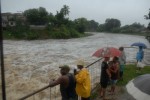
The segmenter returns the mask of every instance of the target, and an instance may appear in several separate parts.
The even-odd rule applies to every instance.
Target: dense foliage
[[[126,25],[121,27],[121,23],[120,20],[111,18],[112,19],[106,19],[105,23],[104,24],[100,24],[98,28],[98,31],[101,32],[105,32],[120,33],[131,33],[129,34],[134,33],[138,33],[142,32],[145,28],[144,25],[139,24],[141,23],[136,23],[136,22],[130,25]]]
[[[23,14],[25,16],[26,20],[24,22],[22,19],[22,23],[17,23],[19,19],[17,18],[12,18],[12,20],[16,22],[16,26],[9,26],[5,29],[4,33],[4,37],[8,39],[10,38],[10,39],[14,38],[15,39],[45,39],[50,38],[63,39],[80,37],[85,35],[84,32],[87,31],[97,31],[98,25],[98,23],[93,20],[88,21],[86,18],[80,18],[73,20],[75,21],[69,20],[68,16],[70,11],[69,10],[69,6],[65,5],[59,10],[61,11],[57,11],[56,15],[51,14],[53,13],[48,13],[45,8],[42,7],[25,10]],[[45,28],[40,28],[40,26],[43,27]]]
[[[75,38],[80,37],[86,35],[85,32],[85,31],[92,32],[104,32],[123,33],[140,33],[145,29],[144,25],[139,24],[141,23],[136,23],[136,22],[130,25],[126,25],[121,27],[121,21],[117,19],[113,18],[107,18],[103,24],[99,24],[99,23],[93,20],[88,20],[85,18],[84,17],[75,19],[74,21],[70,20],[68,16],[69,16],[70,11],[69,10],[69,6],[65,5],[60,9],[61,10],[56,12],[56,14],[55,16],[52,12],[48,13],[45,8],[42,7],[25,10],[23,13],[25,20],[22,20],[14,16],[8,21],[15,21],[17,25],[13,26],[7,26],[7,27],[4,31],[4,38],[11,39],[35,39],[46,39],[51,38],[62,39]],[[149,14],[145,16],[146,19],[150,19],[150,11]],[[150,27],[150,22],[148,27],[149,29]]]
[[[28,22],[30,23],[28,24],[35,25],[45,25],[47,23],[48,19],[47,15],[48,17],[48,13],[45,8],[41,7],[37,8],[39,9],[33,8],[35,9],[31,9],[24,11],[24,16],[26,17],[27,21]]]

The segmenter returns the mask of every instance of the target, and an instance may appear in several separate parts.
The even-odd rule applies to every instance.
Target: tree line
[[[15,17],[10,20],[14,20],[16,23],[16,25],[12,27],[9,27],[9,26],[5,29],[3,33],[5,38],[24,39],[30,39],[28,40],[37,39],[45,39],[49,38],[64,39],[81,37],[86,35],[85,32],[105,32],[124,33],[130,33],[141,32],[145,27],[139,23],[134,23],[131,25],[126,25],[121,27],[121,23],[120,20],[112,18],[108,18],[106,19],[104,24],[100,24],[94,20],[88,20],[85,18],[78,18],[74,20],[70,20],[68,16],[69,16],[70,11],[69,10],[69,6],[65,5],[59,10],[61,11],[57,11],[55,15],[53,13],[49,13],[46,9],[42,7],[30,9],[24,11],[23,14],[25,16],[26,20],[22,23],[22,20],[21,20],[14,16]],[[45,28],[41,30],[39,29],[32,29],[31,30],[30,25],[43,26],[45,26]]]

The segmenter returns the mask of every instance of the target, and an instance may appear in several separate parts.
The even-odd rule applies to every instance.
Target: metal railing
[[[25,96],[19,99],[20,100],[61,100],[61,94],[60,96],[59,86],[51,87],[48,85],[44,87]],[[88,69],[88,70],[90,74],[91,80],[91,88],[93,89],[100,80],[100,66],[102,58],[101,58],[97,60],[85,67]]]
[[[150,35],[148,35],[144,37],[147,39],[150,43]]]

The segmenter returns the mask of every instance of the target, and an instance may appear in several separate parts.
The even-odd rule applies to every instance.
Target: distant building
[[[16,26],[16,20],[21,20],[23,25],[26,19],[23,15],[22,13],[11,13],[7,12],[9,13],[2,13],[2,27],[5,28],[8,26],[12,26],[10,27]]]
[[[9,13],[2,13],[2,26],[4,30],[5,28],[6,30],[7,26],[13,27],[16,26],[16,21],[19,20],[20,20],[22,25],[23,25],[27,24],[26,19],[26,17],[22,14],[24,13],[11,13],[7,12]],[[45,29],[46,25],[29,25],[30,27],[30,29],[38,30],[42,30]]]

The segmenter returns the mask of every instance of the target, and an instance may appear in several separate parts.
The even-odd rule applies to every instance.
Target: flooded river
[[[72,69],[75,67],[75,63],[78,58],[84,58],[87,64],[91,63],[97,59],[99,58],[93,57],[92,58],[92,54],[98,49],[104,47],[114,47],[119,48],[120,46],[129,47],[132,43],[137,42],[141,42],[145,43],[149,48],[150,46],[150,45],[146,39],[142,36],[129,35],[119,34],[97,33],[93,33],[93,35],[91,36],[80,38],[71,39],[67,39],[53,40],[55,39],[41,40],[27,41],[23,40],[19,41],[9,40],[5,40],[4,43],[4,59],[6,79],[7,96],[8,100],[14,100],[18,98],[19,97],[23,96],[48,84],[49,80],[57,78],[59,75],[59,65],[66,64],[68,64]],[[125,48],[125,50],[127,57],[127,61],[128,63],[135,62],[135,56],[138,49],[136,48]]]

